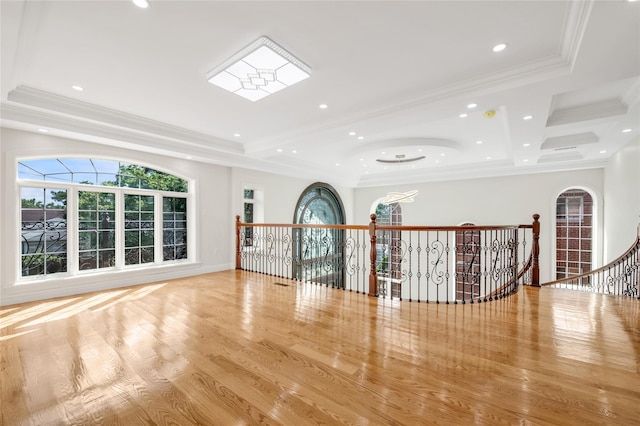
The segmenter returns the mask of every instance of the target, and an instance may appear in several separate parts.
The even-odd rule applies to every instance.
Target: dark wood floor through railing
[[[534,214],[532,224],[491,226],[394,226],[377,224],[376,215],[372,213],[370,223],[366,225],[285,224],[241,223],[240,216],[236,216],[236,269],[244,270],[366,294],[370,296],[422,302],[449,303],[473,303],[491,301],[513,293],[522,285],[539,285],[539,240],[540,230],[539,215]]]
[[[249,272],[232,270],[187,278],[18,305],[0,307],[0,425],[114,425],[454,425],[637,425],[640,399],[640,305],[633,299],[526,286],[512,296],[488,303],[456,305],[418,303],[380,298]]]

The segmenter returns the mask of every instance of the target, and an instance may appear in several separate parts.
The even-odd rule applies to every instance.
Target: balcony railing
[[[602,267],[579,275],[576,275],[541,284],[547,287],[560,288],[604,294],[630,297],[640,299],[639,282],[640,284],[640,225],[638,225],[636,241],[632,245],[625,253],[612,262]]]
[[[372,215],[368,225],[245,224],[236,216],[236,269],[251,271],[303,282],[308,282],[366,294],[370,296],[415,301],[445,303],[472,303],[493,300],[515,292],[520,284],[539,286],[539,236],[540,226],[537,213],[532,224],[501,226],[386,226],[376,224],[376,216]]]

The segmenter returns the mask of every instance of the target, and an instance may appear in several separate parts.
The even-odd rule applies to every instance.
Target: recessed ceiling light
[[[296,154],[297,152],[297,150],[292,150],[292,152],[291,150],[292,154]]]
[[[50,132],[46,129],[42,128],[38,128],[38,131],[42,133],[47,133]]]
[[[359,136],[358,138],[359,140],[363,140],[364,138],[364,136]]]
[[[277,149],[277,152],[281,153],[282,151],[282,149]]]
[[[319,107],[321,109],[327,109],[328,107],[328,105],[326,104],[320,104]]]
[[[382,153],[381,151],[381,155],[385,155],[387,153],[383,151]]]
[[[486,157],[487,160],[491,160],[491,157],[489,156]]]
[[[435,163],[439,163],[441,161],[439,160],[435,160]]]
[[[528,162],[529,160],[528,159],[524,159],[523,162]]]
[[[531,145],[529,143],[525,143],[524,145],[523,143],[523,147],[528,147]]]
[[[150,4],[148,0],[132,0],[135,5],[140,8],[146,9],[147,8],[151,5]]]
[[[184,158],[188,159],[192,159],[192,156],[187,156]]]
[[[366,168],[368,166],[366,164],[362,164],[364,165],[362,166]]]
[[[352,131],[348,133],[350,134],[348,135],[352,136],[356,135],[356,132],[354,131]]]
[[[207,80],[215,85],[252,101],[256,101],[310,77],[311,68],[299,60],[280,46],[268,38],[263,36],[243,49],[207,74]]]
[[[422,152],[423,150],[424,149],[420,148],[419,147],[418,152]]]
[[[632,131],[632,130],[631,128],[627,128],[621,131],[624,133],[628,133]]]
[[[336,163],[336,166],[340,166],[340,163]]]
[[[492,50],[494,51],[492,52],[500,52],[504,50],[507,46],[507,44],[503,43],[502,43],[495,45]]]
[[[533,116],[531,115],[527,115],[523,117],[523,120],[529,120],[533,118]]]
[[[439,155],[444,156],[445,156],[445,153],[442,153]]]
[[[82,91],[85,89],[81,86],[77,85],[73,85],[72,88],[77,91]]]
[[[467,108],[470,109],[476,108],[479,105],[476,103],[471,103],[467,105]]]
[[[469,114],[463,113],[458,116],[461,118],[466,118],[468,115]]]
[[[360,158],[359,161],[364,161],[364,158]]]
[[[481,144],[484,142],[480,140],[479,140],[475,142],[477,143],[475,144]]]
[[[600,154],[604,154],[608,152],[606,150],[602,150],[601,149]]]

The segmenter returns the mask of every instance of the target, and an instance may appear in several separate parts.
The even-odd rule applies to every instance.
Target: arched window
[[[21,276],[26,277],[60,274],[76,275],[84,271],[116,270],[134,266],[155,265],[166,262],[188,259],[187,232],[188,182],[182,178],[143,166],[115,161],[87,158],[47,158],[30,160],[25,159],[18,162],[18,178],[21,200]]]
[[[294,250],[294,277],[299,280],[316,282],[341,288],[343,284],[342,231],[329,229],[310,229],[306,228],[297,230],[294,234],[295,241]],[[306,188],[301,195],[296,206],[294,217],[294,224],[345,224],[343,203],[333,187],[324,183],[315,183]]]
[[[565,191],[559,195],[556,201],[556,278],[558,279],[587,272],[592,269],[593,211],[593,200],[591,195],[585,190],[573,188]]]

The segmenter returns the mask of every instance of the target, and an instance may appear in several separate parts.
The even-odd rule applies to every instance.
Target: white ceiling
[[[245,167],[359,187],[376,185],[600,167],[617,150],[640,134],[640,2],[618,1],[317,1],[283,2],[154,1],[148,10],[139,9],[129,1],[2,1],[1,125],[31,131],[43,128],[56,135],[224,165]],[[311,67],[311,78],[253,103],[207,82],[206,73],[264,34]],[[377,158],[393,159],[398,155],[427,158],[400,166],[376,163]],[[502,41],[509,47],[497,54],[491,48]],[[71,85],[83,85],[84,92],[73,91]],[[466,109],[471,101],[479,107]]]

